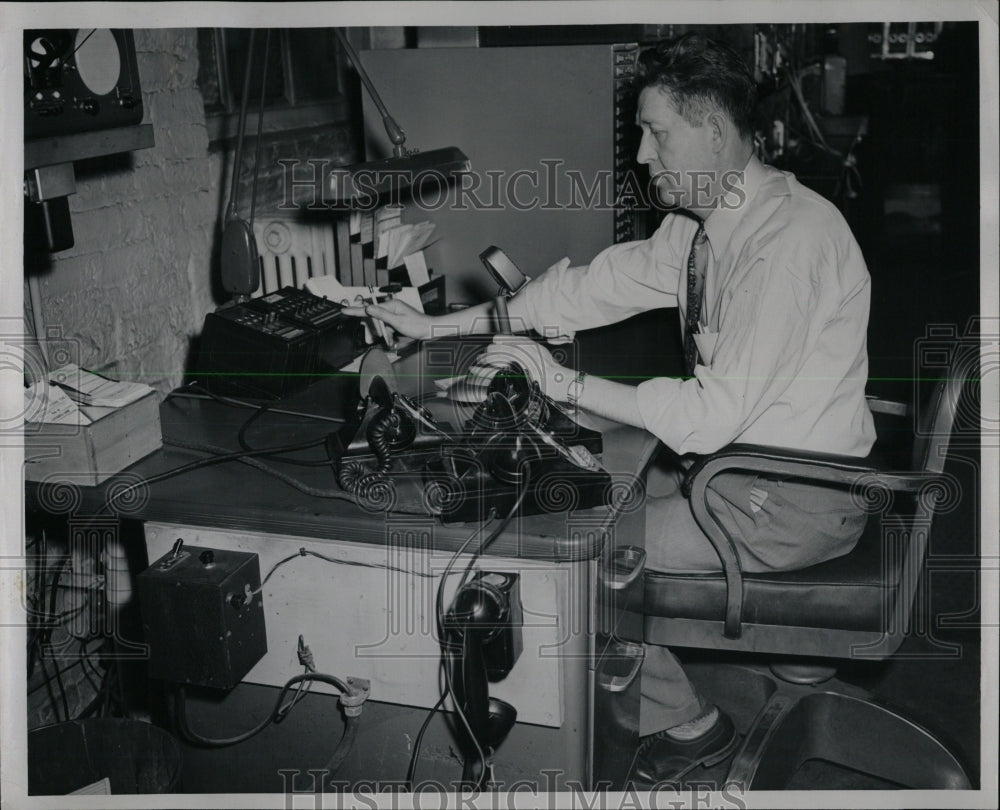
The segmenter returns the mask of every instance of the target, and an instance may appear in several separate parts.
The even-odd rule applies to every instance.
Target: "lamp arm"
[[[338,38],[382,118],[386,133],[393,145],[393,153],[395,157],[402,157],[404,153],[403,147],[405,143],[406,136],[404,131],[390,114],[370,78],[362,66],[359,56],[342,30],[334,27],[334,33]]]

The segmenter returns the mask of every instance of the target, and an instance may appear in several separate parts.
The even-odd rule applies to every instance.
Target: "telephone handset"
[[[396,389],[395,374],[384,352],[377,348],[369,351],[362,360],[360,369],[358,399],[352,415],[339,431],[328,438],[326,451],[335,465],[337,480],[341,488],[363,499],[379,498],[385,489],[391,486],[386,477],[399,455],[439,444],[443,439],[452,440],[452,436],[436,423],[429,412]]]

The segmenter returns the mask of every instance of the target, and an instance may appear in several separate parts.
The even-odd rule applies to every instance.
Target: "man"
[[[517,361],[550,397],[652,432],[679,457],[710,453],[734,441],[865,456],[875,437],[864,394],[867,371],[866,336],[869,307],[869,277],[857,244],[836,208],[786,174],[761,164],[753,154],[754,79],[744,62],[727,46],[693,34],[643,53],[638,70],[638,124],[643,132],[637,160],[647,165],[660,200],[674,209],[650,239],[611,246],[584,268],[571,268],[565,259],[532,282],[509,305],[511,320],[544,334],[572,337],[575,331],[611,323],[655,307],[679,307],[690,378],[654,378],[635,387],[577,373],[557,364],[547,350],[524,337],[498,336],[478,364],[484,369]],[[718,477],[710,489],[710,505],[737,541],[744,571],[775,571],[805,567],[849,552],[863,529],[864,517],[847,492],[734,473]],[[733,723],[697,693],[668,649],[650,647],[643,667],[637,776],[647,782],[675,781],[698,765],[714,765],[735,750]],[[678,490],[678,476],[653,471],[647,493],[647,566],[658,571],[719,571],[721,563]],[[433,320],[395,302],[366,310],[407,335],[426,338],[439,324],[470,333],[489,323],[491,303]]]

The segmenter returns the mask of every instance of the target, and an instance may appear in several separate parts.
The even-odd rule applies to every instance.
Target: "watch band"
[[[583,391],[585,382],[585,372],[579,371],[569,385],[567,393],[567,402],[575,408],[578,407],[579,399]]]

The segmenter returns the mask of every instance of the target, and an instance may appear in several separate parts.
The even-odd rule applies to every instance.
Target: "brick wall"
[[[76,163],[77,193],[69,197],[75,240],[74,248],[54,254],[26,259],[26,271],[37,274],[41,297],[41,317],[46,327],[59,329],[63,337],[78,342],[81,365],[149,383],[163,393],[178,384],[188,360],[190,341],[200,329],[205,313],[215,306],[211,290],[211,264],[219,189],[219,160],[210,160],[202,97],[196,85],[198,62],[195,29],[135,30],[138,65],[143,88],[144,122],[154,125],[154,148]]]
[[[75,241],[74,248],[53,254],[26,255],[26,271],[38,279],[41,323],[77,344],[81,366],[149,384],[163,394],[180,383],[185,370],[194,366],[193,347],[206,314],[225,298],[218,281],[218,230],[228,197],[232,156],[230,148],[210,148],[205,122],[204,103],[196,82],[198,73],[197,30],[191,29],[135,30],[138,65],[143,90],[144,122],[154,126],[155,147],[76,163],[77,192],[69,198]],[[324,157],[339,165],[357,160],[348,123],[289,137],[270,136],[262,149],[257,211],[264,217],[283,199],[278,158]],[[253,138],[248,139],[239,213],[248,216]]]

